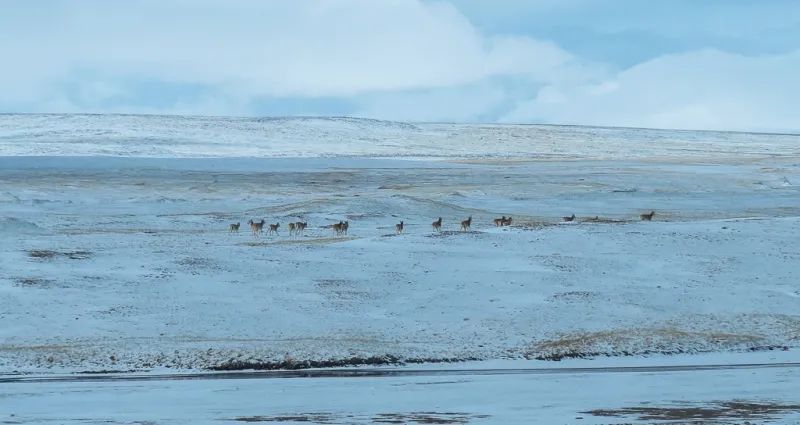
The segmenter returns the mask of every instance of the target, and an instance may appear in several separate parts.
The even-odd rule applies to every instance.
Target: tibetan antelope
[[[460,230],[465,231],[470,230],[471,226],[472,218],[472,216],[469,216],[468,219],[461,221]]]
[[[502,218],[495,218],[493,221],[496,227],[504,226],[507,219],[505,216],[500,217]]]
[[[290,236],[294,234],[296,230],[296,223],[294,222],[289,222],[288,225],[289,234]]]
[[[261,219],[260,222],[255,222],[251,219],[248,223],[250,226],[251,231],[254,236],[256,236],[261,233],[263,232],[263,227],[265,223],[265,219]]]
[[[269,226],[268,235],[273,233],[277,235],[278,235],[278,229],[280,225],[279,222],[274,224],[269,224]]]
[[[436,221],[432,222],[432,227],[434,231],[441,231],[442,222],[442,218],[440,217],[438,217],[438,218]]]
[[[656,212],[652,211],[650,213],[640,214],[640,219],[644,221],[651,221]]]
[[[501,225],[502,226],[510,226],[512,223],[512,217],[510,216],[504,220]]]
[[[341,222],[336,223],[331,226],[335,235],[340,235],[343,231],[344,222],[340,221]]]
[[[404,223],[402,220],[400,223],[395,225],[395,230],[398,235],[402,233],[404,228]]]
[[[349,221],[344,221],[341,228],[344,235],[348,235],[347,234],[349,227]]]
[[[563,217],[563,220],[567,222],[571,222],[575,220],[576,217],[574,213],[570,216],[567,216]]]
[[[307,222],[303,222],[297,221],[299,222],[294,223],[295,227],[295,234],[304,234],[304,232],[307,226]]]
[[[240,227],[240,222],[236,222],[238,223],[233,223],[229,225],[229,233],[238,232]]]

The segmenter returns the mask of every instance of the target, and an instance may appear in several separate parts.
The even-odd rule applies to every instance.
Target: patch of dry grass
[[[757,335],[728,333],[713,331],[698,331],[684,330],[670,327],[656,328],[622,329],[569,334],[559,338],[541,341],[534,344],[525,353],[526,357],[547,360],[559,360],[563,358],[575,358],[601,356],[661,354],[677,354],[692,351],[702,351],[705,347],[717,349],[751,348],[764,346],[765,338]]]

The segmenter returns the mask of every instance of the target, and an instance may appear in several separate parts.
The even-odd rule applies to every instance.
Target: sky
[[[331,115],[406,121],[536,123],[759,131],[800,132],[800,0],[488,0],[434,1],[412,0],[309,0],[277,1],[237,0],[130,0],[123,2],[99,0],[4,0],[0,17],[0,112],[131,113],[254,116]]]

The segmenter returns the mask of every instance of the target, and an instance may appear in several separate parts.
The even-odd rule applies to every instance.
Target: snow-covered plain
[[[408,124],[348,119],[240,119],[131,116],[0,115],[0,360],[0,373],[202,369],[354,359],[444,360],[541,359],[766,350],[796,350],[800,336],[800,139],[796,136],[571,127]],[[250,236],[246,221],[251,218],[281,223],[280,236]],[[302,219],[310,223],[304,236],[289,237],[285,223]],[[327,226],[342,219],[352,223],[348,237],[336,237]],[[513,216],[515,225],[496,229],[490,220],[501,215]],[[458,232],[458,222],[470,215],[474,217],[472,232]],[[429,223],[441,215],[445,232],[433,232]],[[639,221],[640,212],[657,211],[653,222]],[[394,223],[405,221],[405,235],[394,236]],[[227,233],[231,222],[242,222],[240,233]],[[560,220],[575,212],[575,223]]]

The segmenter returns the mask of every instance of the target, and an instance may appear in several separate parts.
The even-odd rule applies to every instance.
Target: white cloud
[[[53,0],[46,8],[32,2],[11,2],[0,15],[0,111],[127,112],[251,115],[258,112],[258,102],[268,99],[274,112],[281,99],[334,99],[350,106],[346,113],[388,119],[430,121],[513,121],[685,128],[797,130],[800,61],[798,52],[773,56],[744,56],[709,50],[662,56],[621,71],[607,65],[584,61],[551,42],[526,36],[481,33],[451,3],[409,0],[302,0],[289,2],[202,0],[134,0],[125,2]],[[567,7],[560,2],[549,2],[544,9]]]
[[[289,2],[206,2],[140,0],[129,2],[71,2],[59,8],[41,9],[29,23],[4,25],[0,50],[8,63],[2,74],[3,86],[25,87],[10,94],[20,101],[34,101],[48,95],[57,96],[61,81],[83,74],[89,85],[93,77],[109,80],[149,80],[206,86],[235,97],[276,96],[351,96],[369,92],[449,87],[469,84],[500,75],[524,74],[544,81],[571,60],[570,55],[552,44],[525,38],[487,38],[480,34],[452,5],[405,0],[324,0]]]
[[[540,122],[670,128],[687,128],[733,130],[791,131],[800,128],[795,117],[800,116],[800,79],[796,71],[800,66],[800,51],[782,55],[750,57],[708,50],[663,56],[632,67],[599,84],[551,85],[541,90],[534,99],[522,102],[501,120],[508,122]]]

